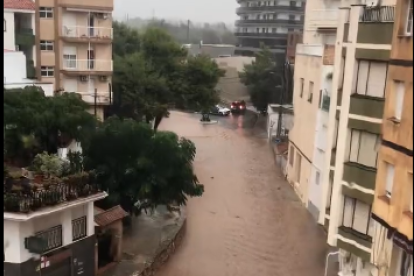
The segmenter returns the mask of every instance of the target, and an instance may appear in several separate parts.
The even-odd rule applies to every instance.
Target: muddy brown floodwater
[[[189,199],[186,236],[177,251],[160,270],[156,276],[322,276],[324,272],[324,261],[327,250],[325,235],[301,204],[274,164],[272,154],[266,141],[251,134],[251,130],[243,129],[239,119],[226,118],[221,120],[233,120],[229,123],[224,121],[213,125],[202,125],[197,117],[191,114],[172,112],[170,118],[163,121],[160,128],[173,131],[180,135],[191,139],[198,146],[195,167],[198,178],[205,186],[205,194],[200,198]]]

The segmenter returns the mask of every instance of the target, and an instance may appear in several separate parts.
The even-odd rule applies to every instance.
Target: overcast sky
[[[176,20],[186,20],[188,19],[195,22],[223,22],[233,24],[236,19],[235,9],[238,7],[236,0],[114,0],[115,6],[114,15],[116,19],[124,19],[126,14],[128,14],[130,18],[135,17],[148,18],[152,18],[153,14],[157,18],[171,19]]]

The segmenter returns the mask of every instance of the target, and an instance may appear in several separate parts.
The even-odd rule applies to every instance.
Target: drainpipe
[[[331,252],[327,254],[325,262],[325,269],[324,276],[327,276],[328,275],[328,271],[329,259],[330,257],[335,255],[339,255],[339,251],[335,251],[337,252]]]

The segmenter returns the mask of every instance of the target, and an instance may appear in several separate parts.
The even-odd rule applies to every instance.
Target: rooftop
[[[4,0],[4,9],[26,10],[35,10],[35,5],[34,1],[28,0]]]

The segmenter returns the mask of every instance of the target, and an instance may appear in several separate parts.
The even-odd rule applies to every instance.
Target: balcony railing
[[[394,6],[380,6],[376,7],[366,7],[364,8],[360,17],[360,21],[363,22],[394,22],[394,18],[395,8]]]
[[[15,39],[16,41],[16,45],[29,47],[34,45],[35,43],[35,38],[34,34],[33,29],[29,28],[18,28],[20,29],[16,29],[15,34],[16,35]]]
[[[279,38],[277,37],[286,39],[287,35],[287,33],[276,33],[268,32],[270,33],[260,32],[237,32],[236,31],[235,36],[240,37],[262,37],[277,38]]]
[[[256,11],[275,11],[275,12],[283,10],[292,11],[304,11],[305,7],[304,6],[300,7],[289,5],[274,5],[272,6],[256,6],[244,7],[240,7],[236,9],[236,14],[244,14]]]
[[[298,20],[280,19],[240,19],[242,20],[237,20],[235,23],[236,26],[242,24],[278,24],[276,23],[289,24],[294,25],[294,24],[302,26],[303,25],[303,21]]]
[[[83,38],[88,39],[92,38],[97,39],[103,39],[112,40],[113,36],[113,28],[99,27],[77,26],[63,26],[62,29],[62,35],[63,37],[74,38]]]
[[[8,189],[10,190],[4,189],[4,212],[25,213],[32,212],[40,209],[44,207],[48,207],[57,205],[61,203],[76,200],[82,198],[88,197],[99,192],[97,185],[87,183],[87,181],[80,181],[75,183],[69,183],[53,184],[41,187],[35,186],[31,187],[30,184],[22,186],[18,190]]]
[[[106,72],[112,72],[113,70],[113,61],[111,60],[79,59],[63,59],[63,64],[62,69],[68,71],[85,71]]]
[[[77,92],[81,97],[83,101],[87,102],[89,104],[95,104],[95,102],[99,105],[106,105],[111,104],[111,100],[113,103],[113,94],[109,95],[111,94],[108,92],[102,92],[98,91],[95,96],[95,92]],[[96,101],[95,99],[96,96]]]
[[[310,25],[316,28],[336,28],[339,16],[338,9],[315,9],[317,10],[312,10],[309,14],[309,21]]]

